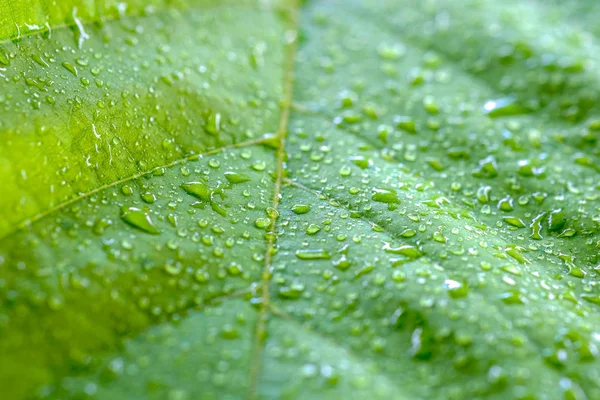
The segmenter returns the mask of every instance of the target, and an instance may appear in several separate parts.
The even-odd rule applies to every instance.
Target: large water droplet
[[[180,185],[187,193],[205,201],[210,201],[213,191],[205,183],[199,182],[191,182]]]
[[[379,202],[390,204],[396,204],[401,203],[395,191],[390,189],[383,189],[373,188],[372,200]]]
[[[250,177],[246,175],[240,173],[230,171],[226,172],[225,171],[225,176],[228,181],[233,184],[237,184],[246,182],[250,181]]]
[[[155,234],[159,234],[160,232],[155,226],[148,212],[135,207],[130,207],[124,206],[121,210],[121,218],[130,225],[138,229],[148,233]]]

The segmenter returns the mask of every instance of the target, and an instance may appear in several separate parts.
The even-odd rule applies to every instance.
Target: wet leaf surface
[[[428,399],[600,399],[599,227],[600,223],[598,27],[593,17],[600,9],[594,2],[394,1],[219,2],[203,1],[105,3],[96,7],[70,1],[53,8],[43,1],[0,0],[0,175],[0,386],[6,398],[98,399],[331,399],[335,398]]]

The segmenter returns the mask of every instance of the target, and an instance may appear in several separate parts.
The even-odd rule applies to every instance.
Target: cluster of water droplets
[[[0,93],[0,116],[13,112],[17,127],[0,124],[10,143],[2,154],[22,181],[9,182],[24,195],[5,207],[8,227],[77,193],[104,187],[57,210],[1,241],[0,312],[0,375],[12,377],[27,371],[31,378],[14,390],[45,396],[117,398],[148,393],[171,399],[245,397],[250,392],[261,398],[450,398],[483,397],[592,399],[600,396],[598,257],[599,197],[597,151],[596,80],[584,58],[592,44],[583,33],[560,26],[578,45],[568,46],[559,35],[539,38],[522,15],[532,15],[534,6],[511,10],[484,0],[458,12],[446,3],[378,2],[312,3],[303,7],[292,100],[285,148],[248,144],[196,158],[195,153],[276,132],[282,95],[285,12],[213,9],[209,12],[145,17],[87,31],[82,47],[64,32],[1,47],[5,92]],[[285,177],[278,176],[276,150],[285,152]],[[257,18],[272,28],[260,39],[254,36]],[[256,336],[264,318],[266,337]],[[152,30],[156,43],[142,40]],[[30,159],[17,159],[33,148]]]

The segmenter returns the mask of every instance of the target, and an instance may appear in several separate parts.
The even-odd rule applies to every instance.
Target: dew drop
[[[373,188],[372,200],[379,202],[390,204],[396,204],[400,203],[397,194],[394,190],[390,189],[383,189]]]
[[[224,174],[226,178],[230,183],[235,184],[243,183],[247,182],[251,180],[249,176],[235,172],[234,172],[229,171]]]
[[[458,298],[465,297],[468,293],[468,287],[466,282],[461,282],[454,280],[448,279],[444,281],[444,286],[451,298]]]
[[[138,208],[134,207],[130,207],[124,206],[121,210],[121,218],[130,225],[147,233],[154,234],[160,234],[159,230],[155,226],[153,222],[150,217],[149,213]]]
[[[305,260],[313,260],[326,259],[330,259],[330,254],[326,250],[322,249],[303,249],[301,250],[297,250],[295,254],[298,259]]]
[[[489,116],[493,118],[511,116],[529,113],[530,110],[523,106],[519,104],[515,98],[510,97],[500,98],[501,99],[490,100],[485,103],[483,107],[484,112]]]
[[[295,214],[305,214],[309,212],[311,208],[311,206],[307,204],[296,204],[298,205],[294,205],[291,209]]]
[[[199,182],[188,182],[190,183],[185,183],[180,186],[187,192],[187,193],[196,197],[204,201],[210,202],[213,191],[205,183]]]

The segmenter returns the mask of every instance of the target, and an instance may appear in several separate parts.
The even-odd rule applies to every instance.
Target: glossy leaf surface
[[[418,399],[594,399],[600,397],[600,316],[599,261],[600,236],[598,28],[593,17],[600,9],[594,2],[401,1],[204,1],[91,3],[0,0],[0,177],[0,387],[7,398],[98,399]]]

